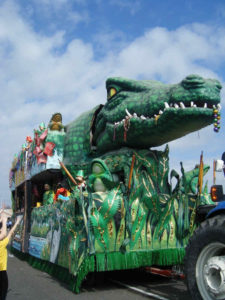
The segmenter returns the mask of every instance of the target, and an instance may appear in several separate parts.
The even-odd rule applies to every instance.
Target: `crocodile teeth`
[[[127,115],[127,116],[131,118],[133,116],[129,113],[128,109],[125,109],[125,111]]]
[[[185,107],[184,103],[182,102],[180,102],[180,107],[184,109]]]
[[[217,106],[213,105],[213,109],[216,109],[216,107]]]
[[[205,103],[204,106],[204,108],[207,108],[207,103]]]
[[[191,101],[191,107],[195,106],[194,105],[194,102]]]
[[[169,104],[166,102],[164,102],[164,104],[166,109],[170,108]]]
[[[162,115],[163,113],[163,111],[161,109],[159,112],[159,115]]]
[[[134,113],[133,116],[135,118],[137,118],[138,117],[136,113]]]
[[[177,109],[180,107],[176,104],[174,104],[174,107]]]
[[[146,120],[146,117],[142,115],[141,116],[140,118],[143,120]]]
[[[217,106],[218,110],[221,110],[221,105],[219,103]]]

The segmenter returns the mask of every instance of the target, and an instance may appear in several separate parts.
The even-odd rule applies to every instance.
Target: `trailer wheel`
[[[187,285],[192,299],[197,300],[210,300],[225,299],[225,215],[219,215],[207,220],[200,224],[190,239],[186,249],[185,266],[185,270]]]

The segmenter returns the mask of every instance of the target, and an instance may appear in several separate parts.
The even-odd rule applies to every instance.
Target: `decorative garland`
[[[219,132],[220,128],[220,120],[221,118],[220,113],[218,109],[214,108],[213,110],[214,122],[214,130],[215,132]]]

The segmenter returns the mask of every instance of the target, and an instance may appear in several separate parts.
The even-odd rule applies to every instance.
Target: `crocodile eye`
[[[114,96],[117,92],[117,90],[113,87],[112,87],[108,89],[107,94],[107,98],[109,99]]]

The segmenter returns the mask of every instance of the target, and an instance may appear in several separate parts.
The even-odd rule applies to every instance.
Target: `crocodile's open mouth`
[[[105,133],[107,133],[107,135],[115,145],[119,143],[122,146],[136,147],[138,148],[159,146],[167,142],[174,140],[192,132],[199,130],[213,123],[214,119],[214,111],[216,110],[219,112],[221,108],[220,104],[214,104],[210,105],[206,103],[198,105],[192,102],[186,105],[180,101],[179,105],[175,103],[169,105],[166,101],[164,104],[164,109],[159,110],[152,116],[147,116],[143,114],[139,114],[125,108],[124,119],[113,122],[105,122],[105,129],[99,137],[98,135],[98,144],[104,144],[104,139],[102,139]]]
[[[196,104],[192,102],[185,104],[182,102],[179,103],[179,105],[176,103],[172,103],[169,105],[166,101],[164,104],[165,106],[163,110],[159,110],[157,113],[152,116],[146,116],[143,114],[139,115],[136,113],[131,114],[128,110],[129,109],[125,109],[124,119],[120,120],[121,121],[114,122],[114,126],[117,126],[121,124],[125,125],[124,124],[132,119],[141,120],[147,120],[158,121],[160,117],[162,117],[165,112],[170,113],[168,112],[175,113],[182,113],[182,111],[186,113],[187,113],[190,108],[192,113],[194,108],[195,109],[197,110],[195,111],[200,113],[200,111],[204,112],[208,114],[213,114],[213,110],[216,109],[219,111],[221,110],[221,106],[220,104],[214,105],[216,104],[207,104],[206,102],[203,104],[200,103]]]

